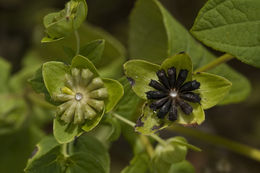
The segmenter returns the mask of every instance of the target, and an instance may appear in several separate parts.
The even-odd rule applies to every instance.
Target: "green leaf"
[[[157,63],[161,63],[165,59],[183,51],[187,53],[191,57],[193,64],[195,70],[214,60],[216,58],[209,51],[196,42],[186,29],[172,17],[170,13],[156,0],[138,0],[133,11],[132,11],[130,19],[130,37],[129,41],[130,51],[130,57],[143,59]],[[227,79],[233,84],[229,93],[221,103],[224,104],[239,102],[245,99],[248,95],[250,91],[250,86],[249,82],[245,77],[226,65],[224,64],[209,72],[228,78]]]
[[[144,153],[136,155],[135,155],[133,159],[131,160],[130,165],[125,168],[120,172],[122,173],[148,173],[149,168],[150,164],[150,159],[148,155]]]
[[[28,80],[28,81],[31,85],[34,90],[38,93],[45,93],[47,90],[44,83],[42,73],[42,65],[35,73],[33,77]]]
[[[124,90],[122,85],[117,81],[112,79],[105,78],[101,79],[103,80],[104,84],[108,91],[108,98],[105,100],[106,112],[109,112],[113,110],[113,109],[122,97],[124,94]]]
[[[77,68],[81,69],[85,68],[90,70],[92,72],[97,76],[99,76],[98,72],[96,68],[92,62],[87,58],[83,56],[79,55],[75,56],[72,60],[71,65],[72,68]]]
[[[169,119],[160,119],[157,117],[157,113],[152,110],[148,105],[149,104],[145,104],[143,108],[143,112],[142,115],[138,121],[138,124],[141,124],[139,125],[137,125],[136,130],[144,135],[149,135],[165,128],[173,124],[173,123],[174,122],[167,120]],[[189,115],[184,114],[178,106],[178,118],[174,123],[183,124],[201,124],[205,119],[205,115],[201,105],[193,103],[189,103],[193,108],[193,110],[191,114]]]
[[[260,0],[209,0],[203,7],[200,11],[191,30],[192,34],[206,45],[223,52],[226,52],[233,55],[239,59],[243,62],[260,68],[260,60],[259,56],[260,52],[260,41],[258,33],[259,33],[260,17]]]
[[[192,62],[190,58],[187,54],[183,53],[182,53],[175,55],[170,58],[165,59],[161,65],[161,68],[167,71],[168,68],[175,67],[178,74],[181,69],[185,69],[189,71],[188,75],[186,79],[186,81],[188,81],[192,80],[192,75],[193,67]]]
[[[46,87],[48,91],[51,96],[56,93],[60,93],[61,88],[66,84],[64,84],[65,80],[65,74],[69,72],[69,66],[67,66],[63,63],[61,62],[49,61],[51,62],[44,63],[42,67],[42,73],[44,82]]]
[[[46,15],[43,22],[46,29],[47,36],[43,38],[42,42],[49,42],[56,41],[63,38],[67,36],[72,32],[80,27],[80,26],[84,21],[87,15],[87,5],[85,1],[86,0],[72,0],[67,3],[65,7],[62,11],[58,12],[51,13]]]
[[[86,57],[90,60],[95,64],[98,64],[100,61],[102,57],[103,52],[105,47],[105,40],[101,39],[97,39],[99,40],[95,40],[88,43],[84,46],[83,45],[80,49],[80,54]]]
[[[201,102],[200,102],[204,110],[212,107],[214,106],[222,100],[228,93],[229,92],[232,85],[229,81],[224,78],[223,77],[207,73],[195,73],[197,74],[193,75],[193,79],[197,80],[201,84],[199,89],[198,90],[199,93],[201,98],[202,98]]]
[[[176,138],[171,138],[167,140],[167,146],[157,145],[155,150],[155,154],[152,161],[153,161],[153,170],[158,173],[166,173],[170,171],[171,165],[182,161],[185,160],[187,152],[187,147],[175,143],[171,141],[174,141],[176,139],[180,140],[186,143],[186,140],[182,137],[174,137]]]
[[[101,120],[105,112],[105,110],[104,108],[102,112],[98,112],[98,113],[94,118],[90,120],[86,120],[85,124],[82,126],[82,129],[87,132],[91,130],[97,126]]]
[[[83,173],[87,172],[96,173],[109,173],[109,167],[110,162],[108,152],[100,142],[94,138],[89,136],[83,135],[72,143],[67,144],[67,148],[64,149],[65,146],[57,143],[54,138],[48,137],[42,140],[37,146],[36,154],[29,160],[25,169],[25,173],[31,173],[50,172],[61,173],[65,171],[72,173]],[[68,150],[66,149],[71,148]]]
[[[97,62],[94,62],[94,64],[99,70],[101,76],[105,77],[109,77],[118,78],[122,76],[122,65],[125,61],[125,49],[122,44],[111,35],[103,30],[97,27],[92,26],[88,24],[83,24],[78,30],[79,35],[80,39],[80,45],[85,45],[92,41],[97,40],[105,40],[105,45],[103,54],[101,60]],[[50,60],[56,60],[65,62],[69,64],[71,63],[71,58],[68,58],[67,54],[63,51],[63,46],[71,48],[76,51],[76,46],[75,42],[76,42],[74,34],[72,34],[64,39],[46,44],[37,44],[37,50],[40,56]]]
[[[195,169],[188,161],[184,160],[184,161],[178,163],[172,164],[172,165],[168,173],[195,173]]]
[[[124,68],[126,76],[132,81],[132,88],[137,95],[143,99],[147,100],[145,92],[152,90],[152,89],[149,85],[149,83],[151,79],[155,79],[157,78],[156,73],[160,68],[160,66],[146,61],[140,60],[130,60],[124,64]]]
[[[11,65],[5,60],[1,57],[0,58],[0,85],[1,83],[0,88],[0,93],[3,93],[8,91],[8,87],[7,83],[10,73],[11,69]]]
[[[60,120],[57,118],[56,117],[53,121],[53,132],[54,136],[58,142],[62,144],[63,143],[67,143],[72,141],[76,138],[75,137],[80,135],[81,130],[79,126],[72,123],[65,123],[64,121]]]

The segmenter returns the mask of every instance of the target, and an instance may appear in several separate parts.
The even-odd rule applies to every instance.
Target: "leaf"
[[[156,73],[160,68],[160,66],[146,61],[140,60],[130,60],[124,64],[125,75],[132,81],[132,88],[136,94],[140,97],[145,100],[147,99],[146,96],[145,92],[152,90],[152,89],[149,85],[149,83],[151,79],[155,79],[157,78]]]
[[[38,93],[45,93],[47,90],[45,86],[42,74],[42,65],[35,73],[33,77],[27,81],[31,84],[31,85],[34,90]]]
[[[109,77],[117,78],[122,76],[122,65],[125,61],[125,57],[126,51],[122,44],[111,35],[105,31],[100,28],[93,26],[89,24],[83,24],[78,30],[79,35],[80,39],[80,45],[85,45],[92,41],[102,39],[106,42],[101,60],[98,62],[94,62],[94,64],[99,70],[101,76],[105,77]],[[63,50],[63,46],[69,47],[76,50],[75,38],[76,37],[72,34],[67,37],[63,39],[58,41],[45,44],[37,44],[37,50],[40,56],[45,58],[49,60],[57,60],[65,62],[69,64],[71,63],[71,60],[66,54]]]
[[[83,69],[83,68],[88,69],[92,72],[97,76],[99,76],[98,72],[96,68],[92,62],[87,58],[80,55],[75,56],[72,60],[71,65],[72,68],[76,68]]]
[[[46,15],[43,22],[46,29],[45,33],[46,32],[47,36],[43,38],[42,42],[49,42],[56,41],[60,39],[62,39],[67,36],[72,32],[80,27],[80,26],[84,21],[87,15],[87,5],[85,1],[86,0],[72,0],[67,3],[65,7],[62,11],[58,12],[51,13]]]
[[[167,140],[167,146],[157,145],[155,149],[155,154],[153,157],[152,163],[154,172],[159,173],[165,173],[170,171],[171,165],[182,161],[185,160],[187,153],[187,147],[179,144],[173,143],[172,140],[174,141],[176,139],[180,140],[186,143],[186,140],[182,137],[174,137],[176,138],[171,138]]]
[[[120,172],[122,173],[148,173],[149,168],[150,164],[150,159],[148,155],[144,153],[136,155],[135,155],[133,159],[131,160],[130,165],[125,168]]]
[[[83,45],[80,49],[80,54],[86,57],[90,60],[95,64],[98,64],[100,61],[102,57],[103,52],[105,47],[105,40],[101,39],[97,39],[99,40],[95,40],[88,43],[84,46]]]
[[[54,138],[48,137],[42,140],[37,146],[37,151],[35,155],[29,160],[25,169],[26,173],[50,172],[61,173],[65,171],[72,173],[82,173],[86,172],[97,173],[109,173],[109,166],[110,162],[108,152],[100,142],[94,138],[89,136],[83,135],[72,143],[67,144],[70,149],[66,151],[62,150],[63,146],[57,143]]]
[[[167,71],[168,68],[175,67],[176,69],[176,71],[178,74],[181,69],[185,69],[189,71],[188,75],[186,79],[186,81],[188,81],[192,80],[192,75],[193,67],[192,62],[190,58],[187,54],[183,53],[182,53],[175,55],[169,58],[165,59],[161,65],[161,68]]]
[[[178,163],[172,164],[172,165],[168,173],[195,173],[195,169],[194,168],[188,161],[184,160],[184,161]]]
[[[79,136],[81,131],[79,126],[72,123],[66,123],[63,121],[56,118],[53,121],[53,133],[56,140],[61,144],[70,142],[74,140],[76,136]]]
[[[259,34],[260,20],[260,0],[209,0],[203,7],[200,11],[191,30],[192,34],[198,39],[208,46],[220,51],[229,53],[233,55],[239,59],[243,62],[260,68],[260,60],[259,56],[260,52],[260,38]]]
[[[3,93],[8,91],[8,85],[6,85],[10,74],[11,69],[11,65],[5,60],[1,57],[0,58],[0,93]]]
[[[117,81],[112,79],[104,78],[103,79],[104,84],[108,91],[108,98],[105,100],[106,112],[109,112],[113,110],[113,109],[122,97],[124,94],[124,90],[122,85]]]
[[[65,74],[69,72],[69,67],[65,65],[66,64],[59,62],[51,61],[43,64],[42,69],[42,73],[44,82],[46,87],[48,91],[51,96],[56,93],[60,93],[61,88],[66,84],[64,84],[65,80]]]
[[[156,0],[137,0],[135,7],[130,16],[130,31],[129,35],[130,57],[143,59],[157,63],[161,63],[165,59],[183,51],[187,53],[191,57],[193,64],[195,70],[210,62],[216,58],[206,49],[196,42],[185,28],[177,22],[165,8]],[[233,84],[229,93],[221,103],[224,104],[239,102],[245,99],[249,95],[250,87],[249,81],[245,77],[226,65],[224,64],[209,72],[228,78],[227,79]]]
[[[143,108],[143,112],[142,115],[139,119],[137,124],[138,124],[135,129],[144,135],[149,135],[165,128],[173,124],[173,122],[165,118],[166,119],[160,119],[157,117],[157,113],[152,110],[146,103]],[[205,115],[201,105],[192,103],[188,103],[193,107],[193,110],[191,114],[187,115],[182,112],[178,106],[178,118],[174,123],[183,124],[201,124],[205,119]]]
[[[105,110],[104,108],[102,112],[98,112],[98,113],[94,118],[90,120],[86,120],[84,125],[82,127],[83,130],[87,132],[91,130],[97,126],[101,120],[105,112]]]
[[[210,108],[214,106],[218,103],[226,96],[230,89],[232,85],[229,81],[224,78],[223,77],[207,73],[198,73],[194,75],[193,74],[193,79],[197,80],[201,84],[199,89],[198,90],[199,93],[201,98],[202,98],[201,102],[200,102],[203,108],[206,109]]]

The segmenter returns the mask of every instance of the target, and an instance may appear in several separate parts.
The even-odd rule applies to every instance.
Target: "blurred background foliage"
[[[1,83],[0,90],[1,95],[0,100],[0,172],[11,173],[21,172],[25,166],[27,159],[31,154],[35,145],[44,134],[50,134],[52,131],[52,106],[46,103],[42,95],[36,95],[26,81],[31,77],[42,62],[49,60],[57,60],[69,61],[70,57],[65,54],[63,50],[71,51],[69,48],[76,44],[73,38],[61,41],[68,47],[57,47],[54,42],[50,46],[41,45],[40,41],[43,35],[42,18],[45,14],[56,9],[62,9],[66,1],[62,0],[0,0],[0,56],[5,58],[10,64],[4,61],[0,62]],[[81,29],[87,31],[80,35],[82,45],[94,39],[103,38],[106,40],[106,46],[104,52],[105,59],[98,63],[98,67],[102,73],[110,77],[119,78],[122,74],[122,64],[128,57],[127,47],[129,19],[130,12],[134,5],[134,0],[87,0],[89,10],[87,20],[89,24],[84,25]],[[242,63],[237,60],[232,60],[228,64],[249,78],[252,85],[252,91],[248,99],[240,103],[224,106],[212,108],[206,112],[206,121],[198,128],[206,132],[217,134],[236,141],[256,147],[260,147],[260,83],[259,78],[260,70]],[[227,150],[205,142],[185,136],[189,142],[198,146],[204,150],[200,153],[191,151],[188,154],[188,159],[195,167],[197,172],[206,173],[258,173],[260,169],[260,164],[258,162],[233,153]],[[161,0],[162,4],[188,29],[190,29],[199,10],[207,0],[200,0],[194,1],[186,0]],[[129,162],[132,157],[132,153],[130,145],[137,145],[139,144],[128,143],[135,135],[131,128],[122,128],[124,136],[112,144],[110,151],[111,157],[111,172],[116,173],[123,169]],[[166,131],[162,132],[165,137],[183,134]],[[217,55],[221,55],[221,53],[210,50]],[[134,104],[138,104],[138,100],[133,99]],[[116,39],[112,38],[107,32],[114,36]],[[3,118],[8,114],[8,119]],[[6,70],[11,72],[5,74]]]

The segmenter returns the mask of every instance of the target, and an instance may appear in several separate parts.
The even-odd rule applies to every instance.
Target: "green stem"
[[[223,63],[224,63],[234,58],[235,57],[229,54],[225,54],[220,57],[214,60],[208,64],[207,64],[204,66],[203,66],[195,71],[193,72],[195,73],[200,72],[204,72],[212,69]]]
[[[175,126],[171,128],[168,128],[174,131],[200,140],[217,146],[222,147],[234,152],[245,156],[257,161],[260,161],[260,150],[253,148],[244,144],[239,143],[226,138],[215,135],[209,134],[206,133],[193,128],[187,128],[180,126]]]
[[[69,143],[64,143],[62,146],[62,152],[65,158],[69,157],[68,151],[68,147]]]
[[[152,158],[154,154],[154,149],[148,138],[146,136],[140,135],[140,139],[142,143],[145,147],[148,154],[149,154],[150,158]]]
[[[80,47],[80,38],[77,30],[75,30],[74,33],[76,40],[76,55],[80,54],[79,53]]]
[[[119,120],[129,125],[130,126],[135,127],[135,123],[123,117],[118,114],[113,112],[113,113],[110,114],[112,115]]]

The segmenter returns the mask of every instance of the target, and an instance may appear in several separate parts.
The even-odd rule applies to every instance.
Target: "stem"
[[[180,126],[175,126],[170,128],[168,128],[175,131],[176,132],[192,137],[211,144],[221,147],[225,148],[236,153],[243,155],[252,159],[260,162],[260,150],[253,148],[244,144],[239,143],[235,141],[230,140],[226,138],[215,135],[209,134],[206,133],[193,128],[193,129]]]
[[[204,72],[212,69],[223,63],[224,63],[234,58],[234,56],[229,54],[225,54],[220,57],[214,60],[208,64],[207,64],[204,66],[203,66],[195,71],[193,72],[195,73],[200,72]]]
[[[76,55],[80,54],[79,53],[80,47],[80,38],[77,30],[75,30],[74,33],[76,40]]]
[[[140,135],[140,139],[144,146],[145,146],[146,150],[150,157],[151,159],[153,157],[154,153],[154,149],[148,138],[146,136]]]
[[[130,126],[135,127],[135,123],[121,116],[116,113],[115,114],[114,112],[110,114],[112,115],[119,120],[129,125]]]
[[[64,143],[62,146],[62,152],[65,158],[69,157],[68,150],[68,144],[70,143]]]

